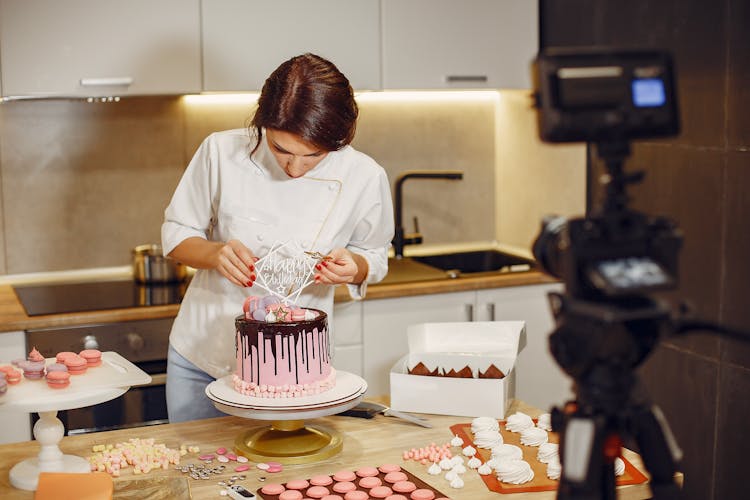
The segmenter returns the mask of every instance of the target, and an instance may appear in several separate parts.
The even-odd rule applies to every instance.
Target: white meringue
[[[522,459],[523,453],[520,447],[510,444],[502,444],[498,446],[491,449],[491,458],[499,460],[512,459]]]
[[[446,481],[450,482],[451,481],[457,477],[458,477],[458,473],[452,470],[451,470],[447,472],[444,477]]]
[[[489,463],[483,463],[477,470],[478,474],[483,475],[487,475],[491,474],[493,470]]]
[[[534,473],[529,464],[523,460],[505,460],[500,463],[498,468],[496,469],[498,478],[502,482],[514,484],[522,484],[531,481],[534,477]]]
[[[546,471],[547,477],[550,479],[557,480],[560,478],[562,469],[559,459],[554,459],[548,463]]]
[[[463,456],[457,455],[450,459],[451,465],[451,467],[456,467],[454,466],[461,464],[461,466],[464,462]]]
[[[457,476],[457,477],[450,481],[450,487],[455,489],[459,489],[464,487],[464,482],[461,477]]]
[[[537,427],[538,427],[547,431],[552,431],[551,422],[551,415],[548,413],[543,413],[538,416],[537,423]]]
[[[559,460],[559,445],[556,443],[552,443],[548,442],[540,445],[538,450],[537,457],[538,460],[543,463],[549,463],[554,460]]]
[[[507,418],[505,426],[506,430],[513,432],[520,432],[525,429],[535,426],[530,416],[522,412],[516,412],[515,414],[511,415]]]
[[[614,463],[614,468],[615,474],[616,476],[620,476],[624,474],[625,470],[625,464],[623,460],[619,457],[616,457]]]
[[[485,430],[499,430],[499,424],[497,420],[493,417],[478,417],[473,419],[471,425],[471,430],[475,435],[478,431]]]
[[[504,441],[502,436],[498,430],[482,430],[474,434],[474,443],[478,448],[489,449],[494,447],[503,443]]]
[[[536,427],[531,427],[521,431],[521,435],[520,440],[522,444],[530,446],[538,446],[548,441],[548,433],[543,429]]]
[[[437,463],[433,462],[431,466],[429,467],[427,472],[431,475],[437,475],[442,473],[442,469]]]
[[[454,447],[462,447],[464,443],[463,439],[461,438],[456,434],[452,440],[450,441],[450,445]]]
[[[480,467],[482,465],[482,461],[475,456],[474,456],[468,460],[467,465],[468,467],[472,469],[476,469]]]
[[[438,464],[442,470],[450,470],[453,466],[451,459],[447,458],[442,458]]]
[[[462,474],[466,472],[467,471],[466,467],[462,464],[457,464],[450,470],[457,473],[458,474]]]
[[[474,447],[470,445],[464,448],[463,447],[462,454],[465,456],[470,457],[474,456],[477,452],[476,448],[474,448]]]

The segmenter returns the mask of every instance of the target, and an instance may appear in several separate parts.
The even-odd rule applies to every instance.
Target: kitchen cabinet
[[[396,89],[531,88],[530,75],[530,64],[538,49],[538,2],[521,0],[382,0],[383,89]]]
[[[333,309],[332,331],[333,335],[333,366],[338,370],[349,372],[363,377],[363,364],[362,355],[363,351],[362,330],[362,301],[357,301],[335,302]]]
[[[459,322],[471,320],[473,307],[476,299],[476,293],[472,291],[425,295],[365,301],[363,305],[363,365],[364,377],[368,384],[368,394],[372,396],[390,394],[389,376],[390,369],[396,361],[408,352],[407,329],[410,325],[427,322]]]
[[[2,63],[2,88],[4,96],[108,96],[193,93],[201,90],[200,17],[199,0],[68,0],[60,3],[43,0],[0,0],[0,59]]]
[[[31,425],[30,414],[23,412],[15,412],[4,410],[0,403],[0,421],[2,421],[0,428],[0,444],[10,443],[31,440]],[[25,342],[25,333],[22,331],[0,333],[0,364],[20,358],[25,358],[27,353]]]
[[[204,91],[259,91],[265,80],[278,65],[296,55],[311,52],[331,60],[348,77],[354,89],[379,89],[380,83],[379,0],[319,0],[312,2],[301,0],[203,0],[202,5],[202,22]]]
[[[552,291],[563,292],[563,284],[549,284],[481,290],[477,292],[475,321],[510,321],[521,320],[526,322],[526,343],[516,362],[516,393],[520,398],[546,410],[553,405],[558,405],[572,397],[570,378],[559,367],[549,351],[548,338],[554,328],[554,320],[548,302],[547,294]]]

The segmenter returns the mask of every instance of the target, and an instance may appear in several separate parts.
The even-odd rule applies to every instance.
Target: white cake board
[[[342,371],[336,371],[336,385],[329,390],[316,395],[293,398],[260,398],[241,394],[234,389],[232,375],[225,376],[209,384],[205,390],[206,395],[213,401],[215,406],[223,412],[242,417],[264,420],[296,420],[306,418],[315,418],[340,413],[349,408],[340,408],[357,398],[361,398],[368,388],[365,380],[354,374]]]
[[[25,490],[36,490],[40,472],[58,472],[81,473],[90,472],[90,465],[86,459],[71,455],[64,455],[58,446],[65,433],[63,424],[57,417],[57,411],[84,407],[97,404],[122,396],[132,385],[148,384],[151,380],[150,376],[115,352],[103,352],[101,367],[89,368],[85,374],[71,376],[71,385],[64,389],[50,389],[44,380],[29,380],[24,378],[18,385],[8,387],[8,391],[0,401],[0,411],[38,412],[40,417],[33,429],[34,436],[41,446],[38,456],[17,463],[9,473],[10,482],[14,487]],[[46,364],[55,363],[54,357],[46,360]]]

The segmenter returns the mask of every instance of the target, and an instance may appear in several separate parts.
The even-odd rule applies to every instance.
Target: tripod
[[[649,354],[670,322],[670,309],[641,292],[674,286],[681,236],[673,224],[665,218],[651,218],[627,209],[626,185],[642,180],[642,172],[626,175],[622,167],[630,148],[626,140],[597,143],[597,151],[607,165],[606,197],[599,211],[593,217],[568,221],[564,224],[548,224],[534,245],[534,252],[545,268],[553,268],[565,282],[566,294],[551,293],[549,298],[557,326],[549,340],[551,352],[561,368],[573,378],[576,400],[552,411],[552,427],[561,435],[560,456],[563,468],[558,493],[558,499],[611,500],[616,499],[614,461],[620,454],[623,438],[633,438],[637,442],[645,464],[652,476],[651,487],[655,498],[669,499],[680,498],[681,492],[673,479],[681,453],[660,410],[649,401],[634,370]]]
[[[659,333],[668,317],[668,311],[655,302],[619,305],[586,303],[557,294],[550,294],[558,327],[550,338],[550,349],[561,367],[573,376],[576,400],[552,411],[552,427],[561,435],[560,454],[563,471],[558,491],[558,499],[611,500],[616,499],[614,461],[619,455],[624,437],[633,437],[638,444],[645,466],[651,474],[651,489],[655,499],[676,499],[681,497],[681,491],[674,481],[676,462],[681,459],[681,453],[660,410],[649,402],[632,368],[645,358],[658,341]]]

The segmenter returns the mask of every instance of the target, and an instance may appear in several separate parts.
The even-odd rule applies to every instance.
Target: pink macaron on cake
[[[329,390],[335,386],[335,370],[331,365],[331,347],[326,313],[319,310],[301,308],[282,303],[279,299],[271,296],[262,297],[252,296],[246,299],[243,305],[243,314],[235,319],[236,333],[235,341],[237,366],[233,379],[235,389],[245,395],[264,398],[289,398],[313,395]]]

